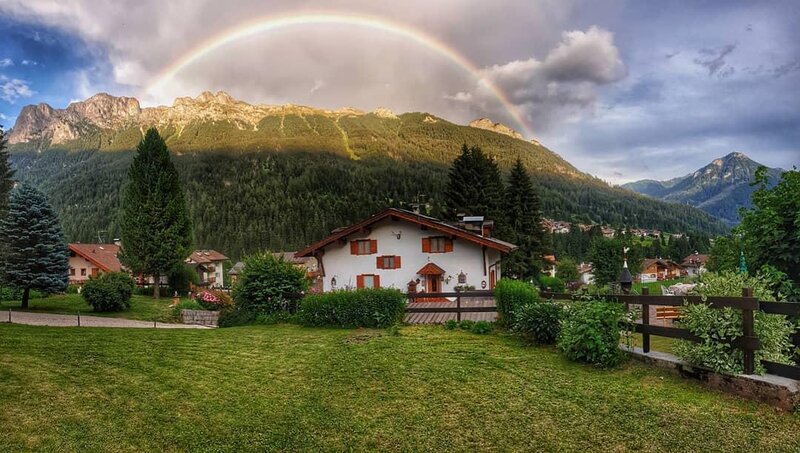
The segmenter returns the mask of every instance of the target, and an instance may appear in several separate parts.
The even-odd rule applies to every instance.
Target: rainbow
[[[480,68],[451,46],[431,35],[419,29],[379,17],[350,14],[332,13],[320,13],[296,13],[288,15],[276,15],[264,17],[235,26],[204,41],[187,52],[159,73],[145,88],[145,93],[154,93],[185,68],[227,45],[252,36],[291,27],[326,24],[349,25],[376,30],[400,36],[413,41],[445,57],[457,66],[468,72],[484,87],[490,90],[528,137],[533,135],[530,128],[519,110],[497,86],[484,77]]]

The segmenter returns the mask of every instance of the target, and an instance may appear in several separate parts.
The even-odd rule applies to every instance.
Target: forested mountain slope
[[[369,114],[351,109],[331,111],[294,106],[252,106],[230,99],[227,95],[206,93],[195,99],[180,99],[171,107],[143,109],[130,99],[99,95],[60,111],[44,105],[25,107],[10,135],[13,162],[19,179],[30,182],[45,191],[62,217],[69,241],[108,240],[118,235],[117,213],[120,191],[136,144],[145,128],[155,124],[166,138],[186,187],[197,247],[216,248],[235,257],[260,249],[295,249],[320,238],[334,228],[352,222],[386,207],[410,202],[422,196],[429,202],[433,215],[440,215],[448,167],[464,143],[479,146],[496,158],[504,170],[519,156],[523,159],[541,193],[545,215],[552,218],[663,229],[667,231],[718,233],[725,230],[723,223],[691,207],[668,204],[613,187],[579,171],[542,145],[483,128],[457,125],[424,113],[394,114],[383,109]]]

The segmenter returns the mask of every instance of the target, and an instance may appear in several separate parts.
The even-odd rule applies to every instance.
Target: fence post
[[[650,324],[650,305],[648,304],[642,303],[642,324],[646,326]],[[642,336],[642,349],[644,353],[650,353],[650,334],[643,331]],[[642,296],[649,296],[649,288],[643,286],[642,291]]]
[[[13,309],[9,308],[8,319],[9,324],[13,323],[12,322],[12,310]]]
[[[79,327],[81,326],[80,315],[80,311],[78,311],[77,314],[77,326]]]
[[[754,310],[750,309],[743,309],[743,333],[745,337],[754,337]],[[753,374],[755,370],[755,356],[754,351],[747,346],[744,350],[744,370],[745,374]],[[753,296],[753,292],[752,288],[742,288],[742,297],[749,298]]]
[[[461,310],[460,312],[461,304],[461,297],[459,294],[456,298],[457,310],[457,321],[460,322],[461,320]]]

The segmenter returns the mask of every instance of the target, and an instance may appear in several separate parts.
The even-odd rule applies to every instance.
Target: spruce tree
[[[0,215],[6,211],[8,204],[9,195],[14,186],[14,182],[13,177],[15,172],[11,167],[9,160],[9,154],[6,148],[7,143],[4,131],[0,125]]]
[[[135,274],[152,276],[154,280],[154,297],[159,298],[160,279],[181,264],[190,253],[192,243],[190,222],[188,217],[184,192],[176,169],[171,160],[166,144],[155,128],[150,128],[137,147],[137,151],[128,173],[128,181],[123,193],[121,213],[122,252],[120,258],[123,264]]]
[[[478,147],[469,148],[464,144],[460,155],[454,161],[449,172],[449,177],[445,193],[445,200],[448,215],[453,219],[457,214],[474,215],[482,215],[495,222],[495,236],[506,237],[503,195],[504,197],[504,186],[498,165],[492,158],[488,156]]]
[[[543,264],[542,262],[546,233],[542,226],[541,203],[521,160],[518,158],[511,170],[505,194],[507,227],[509,231],[509,239],[520,247],[508,257],[505,264],[506,272],[513,276],[527,280],[538,278]]]
[[[59,219],[43,194],[30,186],[23,185],[12,191],[9,199],[7,214],[0,224],[0,240],[5,256],[3,273],[6,283],[23,290],[22,307],[27,309],[31,288],[48,293],[62,292],[67,288],[69,264],[66,244]]]

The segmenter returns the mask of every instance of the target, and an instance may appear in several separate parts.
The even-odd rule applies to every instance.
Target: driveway
[[[148,321],[80,315],[80,327],[101,327],[124,328],[153,328],[178,329],[207,329],[212,327],[197,325],[170,323],[164,323]],[[68,327],[74,327],[78,326],[78,315],[73,315],[12,311],[11,314],[11,323],[17,324]],[[8,322],[8,312],[0,313],[0,322]]]

